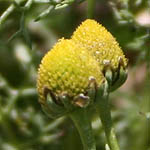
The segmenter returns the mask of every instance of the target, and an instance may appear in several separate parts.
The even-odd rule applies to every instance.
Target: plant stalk
[[[87,3],[88,3],[87,6],[87,18],[92,19],[94,16],[94,12],[95,8],[94,10],[95,6],[95,0],[88,0]]]
[[[15,5],[13,4],[11,4],[7,9],[0,17],[0,28],[3,23],[7,18],[15,9]]]
[[[115,133],[113,126],[111,115],[109,103],[109,95],[108,90],[107,88],[104,92],[104,96],[103,97],[97,96],[97,100],[98,104],[96,105],[96,109],[100,116],[101,121],[104,129],[108,144],[108,145],[110,149],[111,150],[120,150],[117,139]]]
[[[0,16],[0,29],[1,27],[1,26],[5,21],[8,17],[16,8],[15,4],[14,3],[10,5],[6,10],[7,11],[3,11],[5,12]],[[31,6],[33,2],[33,0],[28,0],[25,5],[26,9],[29,9]],[[25,0],[23,0],[18,3],[20,4]]]
[[[81,138],[84,148],[84,150],[96,150],[95,140],[93,135],[92,130],[91,124],[89,120],[88,114],[87,113],[87,109],[85,108],[82,108],[78,109],[78,110],[71,113],[70,116],[70,117],[73,121],[76,127],[77,128]]]

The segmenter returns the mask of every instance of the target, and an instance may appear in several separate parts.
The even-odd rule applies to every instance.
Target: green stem
[[[91,20],[94,16],[94,12],[95,4],[95,0],[88,0],[87,3],[88,1],[87,12],[87,18],[91,18]]]
[[[117,140],[113,126],[111,115],[109,103],[109,95],[106,89],[104,92],[104,94],[103,98],[100,99],[101,96],[97,95],[97,100],[98,104],[96,106],[97,112],[99,113],[102,124],[104,128],[108,144],[110,148],[110,150],[117,150],[121,149],[119,148]]]
[[[28,0],[25,5],[25,7],[27,10],[30,9],[31,6],[33,2],[33,0]]]
[[[7,9],[0,17],[0,28],[1,26],[5,21],[8,17],[16,8],[15,4],[11,4]],[[31,6],[33,2],[33,0],[28,0],[25,5],[26,10],[30,9]],[[18,3],[20,4],[25,0],[23,0]]]
[[[95,140],[94,139],[91,126],[90,122],[88,117],[86,108],[82,108],[78,109],[78,110],[71,113],[70,116],[74,123],[76,127],[77,128],[81,138],[84,148],[84,150],[96,150]]]
[[[7,9],[0,17],[0,27],[2,24],[7,18],[14,10],[15,9],[15,5],[13,4],[11,5],[7,8]]]

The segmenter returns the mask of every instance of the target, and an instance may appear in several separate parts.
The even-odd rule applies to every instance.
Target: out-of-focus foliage
[[[54,3],[45,3],[38,0],[26,9],[24,7],[27,1],[22,1],[16,0],[15,8],[5,21],[0,26],[0,150],[56,150],[82,150],[82,145],[78,134],[71,121],[66,118],[61,118],[57,120],[53,120],[47,117],[42,111],[38,99],[36,88],[36,79],[38,66],[42,57],[54,44],[60,37],[70,38],[72,33],[80,22],[86,19],[87,2],[82,0],[72,1],[65,1],[65,8],[63,1],[50,1]],[[128,79],[124,85],[114,93],[110,94],[110,100],[112,108],[112,114],[121,150],[150,150],[150,0],[97,0],[96,3],[94,18],[109,30],[116,38],[129,60],[129,72]],[[105,139],[102,127],[98,117],[94,114],[92,123],[97,145],[97,149],[104,150],[105,144]],[[0,0],[0,16],[14,1],[12,0]],[[39,19],[38,23],[34,21]]]

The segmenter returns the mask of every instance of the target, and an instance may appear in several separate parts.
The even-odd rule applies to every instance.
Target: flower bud
[[[37,88],[40,96],[40,102],[44,104],[45,100],[44,88],[48,89],[56,95],[60,95],[63,93],[67,93],[68,96],[73,98],[78,95],[82,93],[86,93],[87,87],[88,89],[89,79],[92,77],[96,78],[95,79],[97,84],[100,85],[104,79],[99,67],[98,63],[88,52],[84,47],[80,47],[71,40],[69,40],[61,39],[43,58],[40,65],[38,72]]]
[[[125,67],[127,66],[127,60],[124,55],[123,52],[119,46],[118,42],[115,39],[111,34],[111,33],[106,30],[102,25],[93,20],[87,19],[79,26],[73,34],[72,39],[75,43],[79,45],[84,47],[89,50],[89,51],[94,57],[98,62],[102,70],[103,70],[105,66],[109,66],[112,68],[110,69],[116,70],[119,66],[120,61],[123,67]]]

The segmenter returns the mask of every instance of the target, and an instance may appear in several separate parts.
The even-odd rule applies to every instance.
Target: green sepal
[[[56,103],[52,98],[50,94],[47,94],[47,98],[46,102],[49,108],[54,112],[55,112],[60,116],[62,116],[66,114],[67,112],[68,111],[64,108],[65,107],[58,104],[56,104]]]
[[[72,110],[73,112],[76,106],[74,104],[73,106],[72,99],[71,100],[67,94],[62,94],[60,97],[60,99],[67,111],[71,112]]]
[[[121,66],[119,70],[119,72],[117,80],[114,82],[109,91],[111,92],[117,89],[118,88],[126,81],[127,77],[128,74],[126,73],[128,72],[127,69],[125,69]]]
[[[42,103],[42,108],[45,113],[51,118],[56,119],[54,118],[58,118],[67,114],[68,113],[66,109],[64,107],[57,104],[56,103],[51,96],[49,92],[46,97],[46,101],[43,105]]]
[[[111,69],[107,69],[105,73],[105,77],[110,87],[112,86],[113,76],[113,71]]]
[[[88,90],[87,88],[87,94],[90,99],[92,104],[94,103],[96,92],[97,84],[95,78],[90,78]]]

